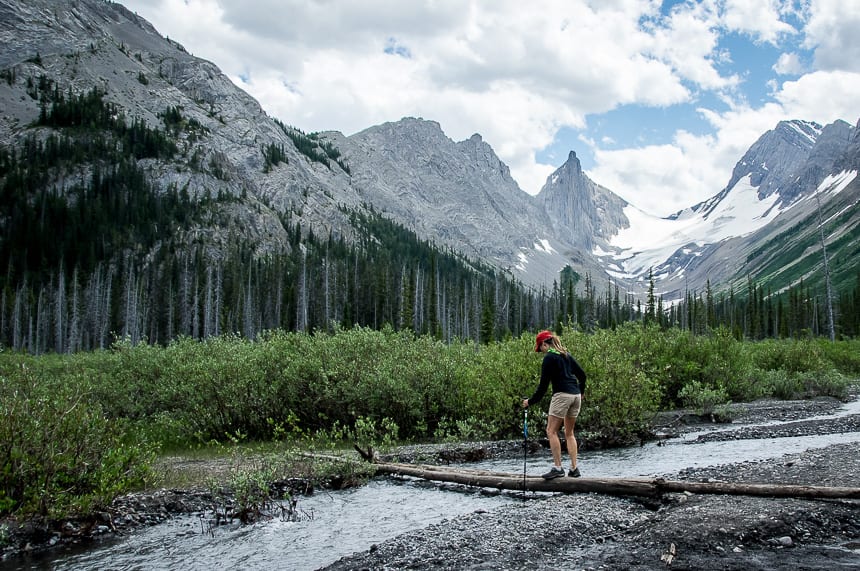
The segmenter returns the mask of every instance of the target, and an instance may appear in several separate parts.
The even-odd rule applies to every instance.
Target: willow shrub
[[[67,369],[66,375],[45,374],[30,366],[32,359],[20,357],[13,360],[17,366],[7,367],[0,376],[0,515],[12,513],[25,516],[33,514],[55,517],[88,512],[94,508],[106,506],[117,495],[141,485],[149,474],[149,466],[156,448],[132,436],[124,419],[106,419],[99,402],[93,402],[90,380]],[[48,357],[54,366],[58,361],[57,357]]]
[[[827,361],[832,364],[835,369],[846,375],[860,376],[860,338],[854,338],[833,343],[825,339],[818,339],[814,341]]]
[[[181,337],[164,347],[118,341],[108,350],[71,355],[31,357],[0,350],[0,514],[34,512],[50,514],[86,509],[144,481],[156,442],[162,445],[277,439],[329,444],[361,440],[390,443],[393,439],[460,438],[476,439],[519,438],[523,414],[518,403],[537,387],[542,356],[533,351],[533,333],[484,346],[466,340],[447,343],[405,332],[358,328],[313,334],[273,331],[254,342],[230,335],[199,341]],[[578,429],[608,443],[627,443],[642,434],[657,409],[706,399],[709,407],[723,399],[742,400],[764,396],[794,398],[821,395],[845,396],[845,373],[856,375],[860,365],[858,341],[784,340],[740,342],[721,329],[704,336],[634,324],[586,335],[574,329],[562,329],[560,337],[588,373],[588,385]],[[548,396],[530,414],[533,432],[540,430]]]
[[[266,370],[266,375],[272,385],[273,397],[268,417],[274,425],[287,422],[286,433],[298,436],[331,429],[336,426],[352,427],[359,418],[381,427],[385,419],[388,426],[397,425],[399,434],[408,438],[424,436],[432,419],[448,414],[448,396],[454,377],[454,372],[459,366],[450,349],[440,342],[424,337],[417,339],[389,328],[379,331],[363,328],[356,329],[311,335],[278,332],[271,333],[256,347],[261,355],[257,365]]]
[[[539,356],[534,351],[534,335],[524,335],[518,338],[486,345],[475,345],[470,342],[458,348],[463,375],[458,380],[450,397],[454,404],[451,413],[460,419],[460,435],[481,439],[488,439],[513,436],[522,431],[522,399],[531,395],[537,385],[540,363]]]
[[[376,330],[358,327],[329,333],[269,332],[255,342],[229,335],[198,341],[182,337],[163,347],[117,341],[109,350],[65,356],[47,356],[25,359],[41,379],[52,379],[65,389],[86,391],[89,403],[109,419],[128,421],[141,438],[166,445],[251,440],[331,440],[356,439],[356,422],[361,420],[362,436],[385,440],[395,433],[406,440],[445,437],[480,439],[518,437],[522,425],[521,398],[531,395],[539,379],[541,356],[533,351],[533,333],[487,345],[458,340],[448,343],[387,328]],[[560,331],[562,340],[589,373],[588,392],[579,427],[619,442],[642,431],[655,410],[679,405],[699,392],[740,400],[772,395],[789,396],[838,393],[845,383],[834,367],[855,367],[857,343],[824,344],[819,341],[738,342],[724,329],[701,336],[632,323],[587,335],[570,328]],[[17,358],[0,352],[0,375]],[[547,409],[548,397],[535,410],[531,420]]]
[[[628,346],[643,340],[639,332],[631,328],[620,328],[616,330],[601,330],[589,335],[567,329],[563,333],[562,342],[582,366],[587,375],[586,393],[581,414],[577,423],[580,429],[592,434],[607,444],[627,444],[643,434],[659,407],[661,393],[659,384],[642,364],[643,355],[653,359],[654,355],[643,349],[636,353],[629,351]]]
[[[843,348],[856,346],[856,342],[841,342],[837,344],[823,343],[819,340],[811,339],[789,339],[785,340],[766,340],[745,345],[758,375],[767,395],[785,399],[809,398],[817,396],[831,396],[844,399],[847,395],[848,379],[845,374],[854,374],[851,358],[842,358],[845,354]]]

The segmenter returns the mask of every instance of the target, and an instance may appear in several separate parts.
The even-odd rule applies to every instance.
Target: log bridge
[[[470,486],[493,488],[501,490],[568,493],[598,493],[622,496],[657,497],[664,493],[674,492],[704,494],[742,495],[772,497],[819,499],[860,499],[860,487],[831,487],[800,485],[718,482],[673,481],[662,478],[581,478],[561,477],[546,481],[543,477],[463,468],[452,468],[443,466],[374,462],[378,474],[409,476],[434,481],[455,483]]]

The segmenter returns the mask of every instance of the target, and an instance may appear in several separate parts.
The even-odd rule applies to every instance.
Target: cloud
[[[644,211],[659,216],[666,216],[706,199],[716,193],[718,184],[725,185],[727,176],[720,162],[711,158],[712,153],[730,154],[736,149],[726,141],[719,141],[712,137],[693,136],[685,132],[678,132],[670,144],[645,146],[636,148],[611,151],[595,149],[596,167],[588,172],[588,176]]]
[[[704,5],[698,4],[685,5],[673,9],[665,27],[659,27],[654,31],[651,49],[655,55],[670,63],[677,74],[684,80],[691,82],[700,88],[709,89],[727,88],[738,83],[737,76],[724,77],[716,70],[714,54],[719,38],[713,14]]]
[[[722,17],[722,24],[729,30],[747,34],[759,41],[777,45],[782,36],[796,34],[797,30],[782,19],[783,12],[791,10],[790,2],[774,0],[726,0]]]
[[[813,0],[811,15],[805,29],[806,36],[804,42],[805,47],[815,49],[815,68],[823,70],[838,70],[860,72],[860,4],[860,0]]]
[[[460,141],[477,131],[493,146],[525,190],[536,193],[553,167],[535,163],[534,150],[546,147],[561,127],[584,128],[586,115],[603,113],[625,104],[668,106],[689,101],[691,94],[684,81],[711,86],[725,84],[706,57],[712,38],[695,50],[672,47],[689,36],[689,18],[653,33],[640,29],[639,18],[655,16],[653,3],[633,2],[608,4],[547,0],[541,10],[523,10],[521,3],[501,1],[460,10],[459,3],[418,2],[407,5],[377,1],[354,6],[317,2],[269,0],[252,4],[224,1],[211,6],[214,14],[223,9],[217,30],[229,31],[244,48],[232,47],[233,57],[222,57],[231,78],[252,78],[242,83],[271,114],[306,131],[336,129],[350,134],[371,125],[412,115],[437,120],[449,136]],[[384,59],[387,53],[404,57]],[[201,8],[206,0],[195,0]]]
[[[782,53],[772,68],[776,73],[782,75],[800,75],[805,69],[805,67],[800,60],[799,54],[793,53]]]
[[[558,165],[539,164],[534,155],[551,144],[562,129],[582,135],[594,119],[605,117],[618,108],[654,109],[668,117],[683,106],[696,106],[712,132],[695,134],[682,127],[664,144],[642,145],[601,135],[589,144],[596,157],[591,177],[648,211],[666,214],[712,196],[726,183],[734,164],[757,137],[783,119],[801,118],[827,122],[827,117],[855,118],[860,52],[860,0],[758,0],[706,0],[676,3],[667,13],[659,0],[539,0],[527,9],[518,1],[467,2],[448,0],[337,2],[330,0],[125,0],[125,5],[138,10],[164,33],[217,65],[260,102],[269,114],[306,131],[337,130],[347,134],[410,115],[438,121],[449,138],[462,141],[477,132],[492,146],[524,190],[535,194]],[[732,67],[732,55],[719,42],[728,33],[738,33],[786,52],[771,64],[776,73],[795,77],[789,82],[767,77],[770,99],[755,107],[745,104],[743,90],[750,77]],[[814,61],[814,73],[802,75],[801,61]]]
[[[860,72],[840,71],[817,71],[803,76],[795,81],[788,81],[782,84],[780,92],[776,94],[776,99],[782,106],[787,117],[801,118],[827,124],[841,118],[854,122],[860,117],[860,106],[857,95],[860,84]]]

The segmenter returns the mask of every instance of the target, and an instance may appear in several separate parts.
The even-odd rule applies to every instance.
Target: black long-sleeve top
[[[553,393],[560,392],[572,394],[584,394],[586,383],[586,374],[577,361],[570,355],[563,354],[554,350],[550,350],[545,355],[542,363],[540,383],[535,392],[528,400],[529,405],[535,404],[541,400],[551,383]]]

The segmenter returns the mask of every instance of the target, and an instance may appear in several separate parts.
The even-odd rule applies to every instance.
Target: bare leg
[[[574,429],[576,418],[570,417],[565,417],[564,422],[564,430],[567,450],[571,459],[571,467],[576,469],[577,465],[578,445],[574,435]],[[560,461],[560,454],[559,456],[559,463]]]
[[[555,467],[556,466],[561,466],[561,444],[558,436],[558,432],[561,427],[563,420],[562,418],[554,416],[548,416],[546,433],[548,438]]]

